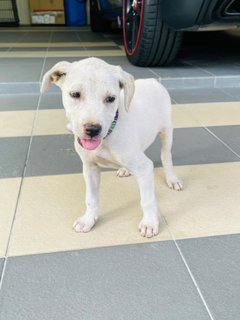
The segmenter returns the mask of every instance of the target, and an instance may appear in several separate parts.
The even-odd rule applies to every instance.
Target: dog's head
[[[121,69],[121,67],[108,64],[102,60],[95,58],[90,58],[71,63],[64,61],[58,63],[45,74],[42,81],[41,92],[46,92],[52,82],[60,87],[62,91],[63,104],[74,135],[78,137],[79,144],[86,149],[91,150],[96,149],[107,135],[110,127],[113,121],[117,111],[124,106],[128,112],[134,92],[134,77]]]

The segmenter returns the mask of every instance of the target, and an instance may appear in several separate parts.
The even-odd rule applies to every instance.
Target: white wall
[[[18,11],[19,18],[21,26],[22,25],[27,25],[31,23],[30,20],[29,5],[29,1],[27,0],[16,0]]]

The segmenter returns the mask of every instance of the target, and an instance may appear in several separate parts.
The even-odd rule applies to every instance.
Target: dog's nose
[[[99,124],[88,124],[86,125],[85,126],[85,131],[86,135],[87,135],[92,138],[98,135],[99,135],[99,132],[100,134],[102,128],[101,127]]]

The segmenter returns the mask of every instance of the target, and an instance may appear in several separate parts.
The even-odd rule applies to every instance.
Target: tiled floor
[[[178,59],[172,66],[163,68],[138,68],[129,64],[122,49],[122,42],[119,34],[92,34],[88,28],[41,28],[0,29],[0,261],[0,320],[56,320],[94,319],[132,320],[139,319],[170,320],[236,320],[240,318],[240,279],[239,275],[240,255],[240,100],[240,60],[237,47],[233,50],[233,41],[239,41],[236,36],[216,35],[206,35],[206,43],[203,35],[187,36]],[[185,188],[184,192],[174,192],[168,189],[164,182],[159,155],[159,141],[155,141],[146,153],[154,161],[157,195],[161,212],[161,232],[155,239],[147,240],[139,235],[137,228],[141,215],[137,185],[133,178],[118,179],[114,171],[104,171],[102,175],[101,196],[101,215],[97,224],[89,234],[78,234],[72,231],[72,223],[84,210],[84,186],[81,163],[74,150],[72,137],[65,129],[66,122],[60,94],[57,88],[52,88],[48,94],[39,95],[39,85],[42,75],[56,62],[62,60],[75,61],[90,56],[98,56],[113,64],[120,65],[137,78],[156,77],[169,88],[173,104],[174,137],[173,158],[177,173],[184,182]],[[229,51],[225,47],[215,59],[223,40],[228,43]]]

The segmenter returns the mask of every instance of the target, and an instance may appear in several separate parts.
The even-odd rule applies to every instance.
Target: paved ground
[[[237,35],[213,34],[198,34],[193,37],[187,35],[178,59],[172,66],[163,68],[138,68],[129,64],[124,54],[120,35],[108,34],[92,34],[88,28],[73,29],[61,28],[31,28],[5,29],[0,30],[0,262],[0,320],[116,319],[193,320],[235,320],[240,318],[239,296],[240,292],[239,268],[240,260],[240,203],[239,199],[240,187],[240,77],[240,58],[236,43],[238,39]],[[73,61],[90,56],[98,56],[113,64],[118,64],[137,78],[156,77],[169,88],[173,104],[174,138],[173,157],[177,172],[186,187],[183,192],[169,191],[164,182],[159,155],[159,141],[155,141],[147,152],[155,164],[156,189],[161,213],[161,232],[156,238],[149,240],[143,239],[138,233],[137,226],[141,216],[137,186],[133,178],[119,179],[114,171],[103,171],[101,190],[101,217],[95,228],[89,234],[75,234],[72,229],[72,223],[84,210],[84,187],[81,163],[73,148],[73,137],[65,131],[66,122],[59,90],[53,87],[48,94],[39,95],[39,85],[42,74],[58,61],[63,60]]]

